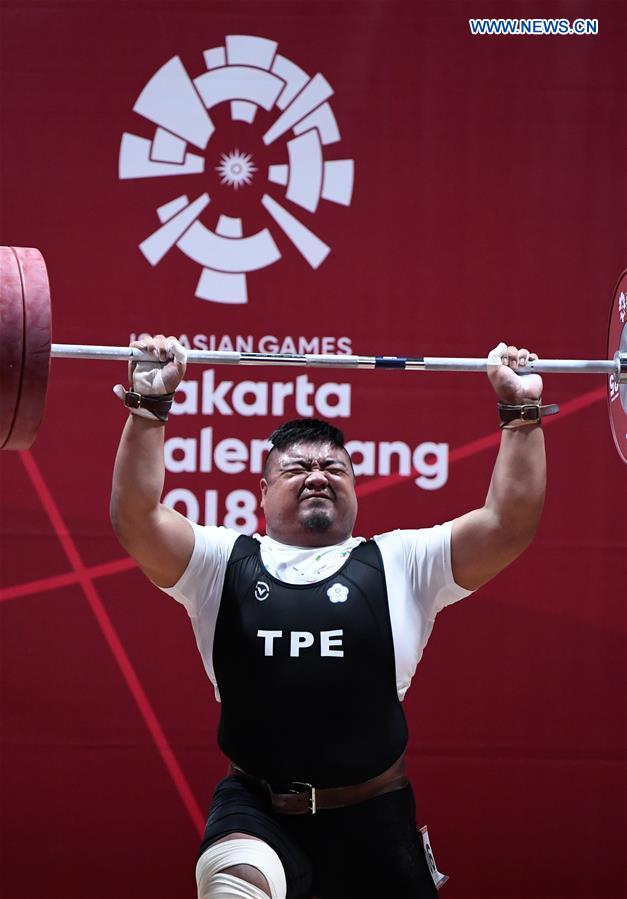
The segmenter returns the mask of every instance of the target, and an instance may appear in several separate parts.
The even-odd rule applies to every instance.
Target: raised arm
[[[494,577],[524,551],[534,536],[540,519],[544,501],[546,478],[544,438],[540,424],[514,420],[503,428],[500,447],[484,506],[459,517],[453,522],[451,551],[453,576],[457,584],[467,589],[475,589]],[[515,405],[539,402],[542,392],[542,379],[536,374],[519,377],[513,370],[525,366],[531,354],[527,351],[501,345],[496,350],[502,350],[501,364],[489,365],[488,375],[499,400],[504,403]]]
[[[138,408],[130,414],[123,431],[114,466],[110,512],[112,525],[118,539],[127,552],[133,557],[150,580],[160,586],[170,587],[176,583],[186,568],[194,548],[194,532],[186,518],[161,503],[165,475],[164,454],[164,423],[146,408]],[[164,394],[173,394],[185,372],[184,350],[170,339],[159,335],[152,340],[133,344],[154,354],[156,360],[169,360],[166,366],[130,363],[129,381],[134,391],[159,403]],[[115,387],[116,395],[123,399],[126,392],[120,384]],[[168,351],[167,346],[177,354]]]

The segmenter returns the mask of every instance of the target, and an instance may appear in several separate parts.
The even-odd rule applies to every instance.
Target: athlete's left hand
[[[488,355],[488,366],[487,371],[488,377],[500,401],[509,404],[515,405],[538,401],[542,397],[543,383],[539,374],[526,374],[521,377],[516,371],[524,371],[529,361],[537,360],[537,354],[501,342]]]

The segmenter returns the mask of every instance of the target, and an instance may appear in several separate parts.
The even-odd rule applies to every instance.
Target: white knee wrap
[[[268,899],[268,895],[262,890],[256,886],[236,877],[226,874],[217,873],[206,882],[204,891],[198,893],[199,899]]]
[[[254,866],[263,874],[269,885],[271,899],[286,899],[286,881],[284,869],[278,854],[267,844],[259,839],[232,839],[211,846],[201,855],[196,867],[196,879],[198,891],[198,899],[268,899],[267,894],[255,886],[238,878],[221,872],[232,866],[243,864]]]

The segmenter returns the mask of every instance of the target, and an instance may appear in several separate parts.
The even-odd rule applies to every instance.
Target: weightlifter
[[[408,734],[401,704],[440,609],[468,595],[503,570],[531,542],[541,514],[545,488],[545,453],[540,417],[557,409],[539,406],[543,383],[537,373],[520,378],[515,371],[537,356],[501,343],[489,356],[488,376],[499,400],[502,440],[484,506],[444,524],[425,529],[391,531],[367,540],[352,535],[358,507],[353,472],[340,430],[315,418],[288,422],[275,430],[260,486],[268,533],[250,538],[223,527],[200,527],[160,502],[164,481],[164,421],[185,368],[185,351],[173,338],[157,337],[133,345],[149,351],[156,362],[130,363],[130,389],[113,388],[130,409],[115,463],[110,517],[119,540],[152,582],[186,606],[207,673],[222,704],[218,744],[231,761],[230,772],[214,792],[196,869],[199,899],[421,899],[438,895],[416,825],[414,799],[403,761]]]

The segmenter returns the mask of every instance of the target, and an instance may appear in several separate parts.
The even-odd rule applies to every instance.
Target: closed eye
[[[315,470],[314,465],[308,460],[291,460],[282,467],[282,473],[289,474],[296,474],[309,473]],[[336,476],[340,476],[350,473],[347,467],[342,461],[336,460],[317,462],[318,469],[327,473]]]

